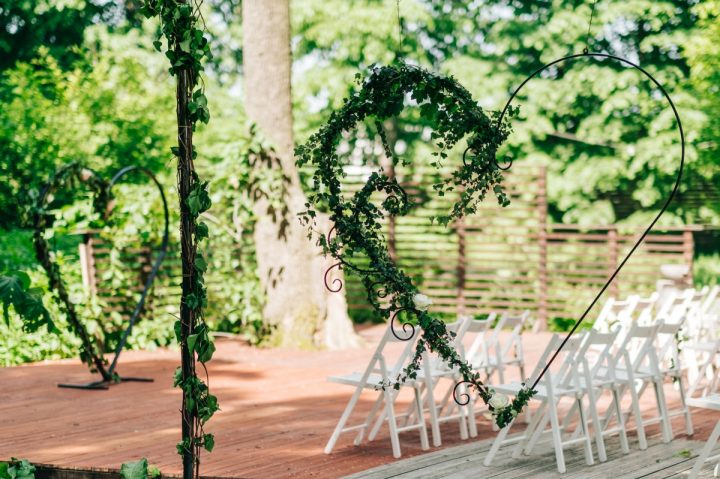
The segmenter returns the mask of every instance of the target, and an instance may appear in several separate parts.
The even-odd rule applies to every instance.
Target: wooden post
[[[684,262],[688,267],[688,274],[685,278],[686,286],[691,287],[693,284],[693,273],[694,251],[694,239],[693,234],[691,229],[686,226],[683,230],[683,258]]]
[[[466,301],[465,294],[466,272],[466,266],[467,262],[466,255],[466,231],[464,218],[459,218],[456,223],[456,229],[458,241],[458,256],[456,272],[457,278],[457,298],[456,311],[459,316],[466,314]]]
[[[93,233],[89,231],[82,233],[83,240],[79,245],[79,253],[83,285],[92,297],[97,294],[97,279],[94,252],[94,240]]]
[[[196,321],[196,313],[188,304],[188,297],[192,294],[196,276],[194,264],[197,250],[197,246],[193,239],[194,225],[187,201],[191,190],[194,172],[193,153],[193,129],[188,106],[195,74],[188,66],[180,70],[177,75],[176,104],[178,143],[177,181],[180,215],[180,231],[182,270],[182,292],[180,304],[181,368],[182,381],[189,381],[195,374],[195,355],[188,347],[187,338],[193,334]],[[181,416],[182,439],[186,445],[195,438],[196,418],[193,414],[187,411],[186,398],[183,393]],[[194,479],[196,475],[197,461],[195,444],[183,449],[183,479]],[[182,51],[178,41],[174,47],[175,51]]]
[[[542,166],[540,169],[537,182],[538,184],[537,205],[538,227],[538,245],[539,249],[537,302],[538,328],[541,330],[546,330],[548,321],[548,279],[547,268],[548,264],[547,239],[548,228],[547,219],[547,177],[546,167]]]
[[[614,272],[617,267],[618,261],[618,251],[619,251],[617,227],[614,225],[610,225],[606,233],[608,246],[607,267],[607,277],[610,277]],[[609,292],[613,297],[618,298],[619,296],[619,277],[616,277],[609,287]]]

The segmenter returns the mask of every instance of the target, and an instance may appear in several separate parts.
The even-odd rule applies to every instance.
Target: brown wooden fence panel
[[[547,223],[547,198],[545,169],[526,167],[506,175],[505,185],[512,204],[502,209],[490,194],[476,214],[446,227],[431,222],[430,217],[447,213],[455,198],[449,195],[442,198],[435,197],[430,183],[419,180],[431,177],[435,170],[415,170],[411,176],[396,176],[415,206],[409,214],[383,226],[387,237],[392,238],[393,254],[404,271],[413,277],[417,286],[434,300],[433,311],[453,316],[457,314],[482,314],[494,311],[518,312],[528,308],[543,324],[553,318],[577,318],[631,247],[638,232],[619,229],[615,226],[584,226]],[[696,226],[653,231],[609,289],[606,296],[625,296],[631,294],[647,294],[654,290],[661,264],[672,263],[692,264],[694,249],[692,232]],[[118,253],[94,235],[86,235],[81,252],[87,286],[94,289],[111,310],[126,314],[130,311],[128,301],[120,299],[112,278],[108,276],[108,264],[112,261],[124,262],[128,277],[136,281],[139,289],[151,265],[150,248],[127,249]],[[180,263],[176,252],[170,251],[157,282],[149,309],[166,314],[176,311],[179,298]],[[346,292],[351,315],[357,316],[371,314],[365,291],[358,279],[347,273]],[[356,168],[342,183],[346,194],[351,194],[362,186],[370,169]],[[209,293],[212,297],[212,273],[208,278]]]

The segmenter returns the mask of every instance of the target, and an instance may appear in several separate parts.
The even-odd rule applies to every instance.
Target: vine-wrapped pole
[[[188,104],[191,96],[194,83],[193,77],[195,74],[189,66],[184,66],[177,74],[176,105],[178,141],[177,181],[180,211],[180,226],[182,269],[182,290],[180,308],[180,320],[181,368],[183,382],[195,375],[195,356],[188,346],[187,338],[193,334],[196,321],[195,311],[188,305],[188,296],[192,294],[195,280],[195,270],[194,263],[198,247],[193,240],[194,224],[188,205],[188,199],[191,189],[194,170],[193,155],[193,131]],[[195,419],[186,406],[186,395],[183,393],[182,410],[182,443],[189,443],[195,436]],[[189,447],[182,450],[184,479],[194,479],[197,462],[195,447]],[[179,41],[174,46],[175,52],[181,52]],[[181,3],[188,3],[184,0],[180,0]]]

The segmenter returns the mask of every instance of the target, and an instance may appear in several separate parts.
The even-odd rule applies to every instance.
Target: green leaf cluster
[[[360,122],[369,119],[381,130],[383,121],[398,116],[408,100],[418,106],[421,115],[432,127],[431,137],[436,147],[434,164],[438,168],[447,158],[446,152],[463,139],[467,145],[462,163],[447,177],[441,178],[432,187],[439,196],[455,190],[458,199],[447,214],[437,217],[437,221],[444,225],[475,212],[479,203],[492,191],[500,204],[506,206],[509,202],[501,186],[503,175],[496,159],[498,149],[509,133],[509,125],[505,121],[501,123],[496,115],[487,116],[463,87],[452,78],[435,74],[418,67],[401,63],[395,66],[373,67],[367,77],[357,76],[359,88],[346,99],[342,107],[331,114],[327,122],[301,146],[296,149],[297,166],[309,166],[312,172],[312,192],[308,196],[307,210],[299,216],[309,228],[311,237],[316,236],[319,244],[347,270],[359,276],[366,290],[368,299],[379,316],[390,319],[391,327],[404,316],[403,331],[420,326],[423,332],[410,363],[391,384],[380,385],[398,389],[404,381],[417,378],[425,351],[434,351],[453,369],[459,370],[464,382],[475,386],[481,397],[488,403],[490,397],[479,376],[451,345],[453,335],[446,328],[444,322],[415,307],[413,297],[418,291],[411,278],[404,273],[390,257],[381,227],[386,218],[407,213],[410,205],[402,186],[381,170],[371,173],[363,187],[349,198],[344,197],[341,182],[346,161],[338,152],[338,146],[346,133],[355,129]],[[327,210],[334,227],[335,235],[314,232],[316,208]],[[532,394],[527,390],[515,399],[514,405],[521,408]],[[387,196],[378,206],[371,196],[378,192]],[[359,267],[357,261],[360,257],[368,259],[369,267]],[[398,162],[389,145],[383,144],[394,163]],[[505,420],[505,415],[497,414],[498,425]]]

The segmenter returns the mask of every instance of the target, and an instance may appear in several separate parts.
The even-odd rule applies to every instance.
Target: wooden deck
[[[649,446],[646,451],[632,450],[628,455],[622,454],[618,439],[608,441],[608,461],[587,466],[582,448],[568,448],[566,455],[567,473],[558,474],[554,453],[548,444],[543,453],[513,459],[510,452],[512,447],[502,450],[490,467],[484,466],[483,461],[492,443],[492,439],[473,444],[463,445],[396,462],[348,476],[345,479],[434,479],[438,478],[451,479],[552,479],[598,479],[602,478],[627,479],[653,478],[678,479],[685,477],[694,464],[697,451],[702,448],[703,442],[677,438],[669,444],[662,443],[658,436],[649,439]],[[713,467],[708,463],[700,477],[712,478]]]
[[[372,346],[382,330],[374,328],[362,332],[369,346],[345,351],[299,351],[254,349],[233,340],[219,340],[216,356],[210,364],[211,386],[219,398],[221,410],[207,427],[216,435],[216,451],[202,455],[201,475],[232,478],[338,478],[386,464],[399,464],[392,457],[389,441],[383,432],[374,443],[354,447],[351,434],[342,436],[333,454],[324,455],[323,448],[351,394],[351,388],[326,382],[325,376],[362,369],[368,360]],[[119,371],[124,375],[154,377],[155,383],[124,383],[105,391],[85,391],[56,388],[58,382],[83,382],[93,379],[76,359],[0,369],[0,459],[19,457],[38,463],[70,468],[117,469],[121,463],[145,457],[165,474],[174,475],[180,473],[180,462],[174,447],[180,437],[179,416],[180,394],[172,385],[172,374],[179,362],[178,351],[162,350],[153,352],[127,352],[122,357]],[[439,454],[456,454],[460,451],[475,451],[477,464],[488,439],[495,436],[487,422],[479,425],[480,437],[472,441],[461,441],[455,424],[443,424],[443,446]],[[409,432],[401,436],[403,458],[418,457],[424,463],[436,456],[421,450],[417,433]],[[696,427],[695,440],[705,440],[720,415],[697,410],[694,416]],[[531,367],[549,338],[541,334],[525,336],[527,360]],[[373,399],[371,392],[360,401],[358,414],[368,410]],[[671,445],[680,450],[689,447],[680,435]],[[676,397],[668,384],[668,397]],[[456,473],[465,469],[460,460]],[[579,468],[569,462],[568,471]],[[603,465],[592,471],[608,471]]]

